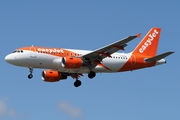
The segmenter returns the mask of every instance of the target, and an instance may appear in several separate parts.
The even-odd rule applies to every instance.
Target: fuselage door
[[[32,58],[36,58],[36,51],[35,47],[32,46],[30,49],[31,50],[30,53],[30,57]]]
[[[131,64],[134,65],[136,64],[136,59],[135,55],[132,54],[131,59]]]

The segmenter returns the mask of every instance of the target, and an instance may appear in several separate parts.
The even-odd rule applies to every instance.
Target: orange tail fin
[[[133,54],[136,54],[148,56],[155,56],[157,51],[158,44],[161,30],[161,28],[152,28],[148,33],[139,44],[135,49],[133,52]]]

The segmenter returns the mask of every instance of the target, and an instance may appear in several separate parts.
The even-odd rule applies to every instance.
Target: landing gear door
[[[30,54],[31,59],[32,58],[36,58],[36,50],[33,46],[29,49],[31,49]]]

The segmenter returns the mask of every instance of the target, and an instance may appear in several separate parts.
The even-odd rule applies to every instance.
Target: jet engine
[[[83,62],[81,58],[71,57],[63,57],[62,60],[62,67],[70,69],[74,69],[79,68],[82,66]]]
[[[63,79],[67,79],[67,76],[62,75],[61,73],[57,71],[46,70],[42,72],[42,80],[46,82],[55,82],[59,81]]]

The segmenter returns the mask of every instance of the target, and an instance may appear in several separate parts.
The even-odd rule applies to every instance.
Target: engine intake
[[[81,58],[71,57],[63,57],[62,60],[62,67],[70,69],[74,69],[79,68],[83,65],[83,62]]]

